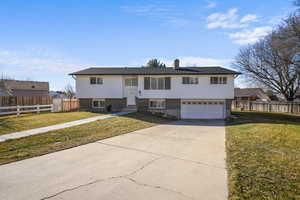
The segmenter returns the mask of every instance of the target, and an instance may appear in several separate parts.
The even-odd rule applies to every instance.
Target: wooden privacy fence
[[[0,115],[6,115],[15,114],[20,115],[22,113],[30,113],[34,112],[39,113],[45,111],[53,111],[53,105],[51,104],[47,105],[36,105],[22,106],[16,105],[18,106],[10,106],[0,107]]]
[[[56,112],[60,112],[77,111],[79,108],[79,103],[78,99],[68,99],[57,98],[53,99],[53,111]]]
[[[245,110],[246,111],[253,111],[272,112],[276,112],[295,113],[300,113],[300,102],[261,102],[251,101],[241,100],[239,101],[232,101],[232,110],[236,110],[241,111]]]
[[[0,106],[14,106],[21,105],[19,106],[26,105],[47,105],[52,104],[52,98],[48,96],[0,96]]]

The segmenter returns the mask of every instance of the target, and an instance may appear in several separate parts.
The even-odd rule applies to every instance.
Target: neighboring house
[[[90,68],[69,74],[76,79],[76,95],[79,100],[81,109],[99,111],[120,111],[127,107],[133,107],[142,112],[146,112],[159,113],[167,116],[186,119],[223,119],[230,115],[231,102],[234,98],[234,77],[240,73],[220,67],[179,67],[179,60],[175,60],[174,67],[160,68],[138,67],[129,67],[119,68],[115,67],[109,68]]]
[[[234,91],[234,99],[238,101],[259,101],[264,102],[271,101],[271,100],[267,93],[266,93],[260,88],[235,88]]]
[[[28,81],[12,80],[7,80],[3,79],[5,80],[0,80],[0,96],[48,96],[49,94],[49,83],[47,82]]]

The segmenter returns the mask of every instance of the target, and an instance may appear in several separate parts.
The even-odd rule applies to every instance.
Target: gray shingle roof
[[[237,97],[247,97],[256,96],[260,98],[269,99],[268,95],[260,88],[234,88],[234,96]]]
[[[221,74],[219,75],[234,74],[239,74],[241,73],[235,71],[220,67],[216,66],[218,67],[181,67],[178,69],[174,69],[173,67],[161,68],[138,67],[94,67],[71,73],[70,75],[186,75],[191,75],[195,74],[200,75],[216,75]]]

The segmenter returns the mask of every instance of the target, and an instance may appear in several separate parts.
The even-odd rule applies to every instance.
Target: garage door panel
[[[214,103],[210,104],[206,103],[206,104],[203,103],[193,104],[190,102],[192,104],[188,104],[188,102],[183,102],[181,108],[181,118],[186,119],[223,119],[224,117],[224,104],[217,103],[217,104]]]

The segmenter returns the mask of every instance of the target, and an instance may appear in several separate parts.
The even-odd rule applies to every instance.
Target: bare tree
[[[263,86],[283,95],[288,101],[293,101],[296,93],[300,86],[300,0],[294,0],[294,5],[299,9],[292,14],[280,25],[271,33],[263,39],[256,43],[240,50],[233,63],[234,66],[244,73],[246,77],[258,83],[263,85]]]
[[[65,88],[65,91],[64,91],[66,95],[69,99],[73,99],[71,98],[75,97],[75,91],[72,85],[71,84],[67,84]]]
[[[300,82],[300,75],[299,64],[293,61],[297,51],[289,49],[288,50],[288,46],[282,45],[285,43],[278,36],[278,32],[274,32],[262,40],[257,43],[241,49],[239,53],[236,57],[233,65],[246,75],[246,76],[272,90],[281,94],[285,97],[287,101],[293,101],[295,97],[296,92],[299,88]],[[293,48],[297,49],[296,47]]]

